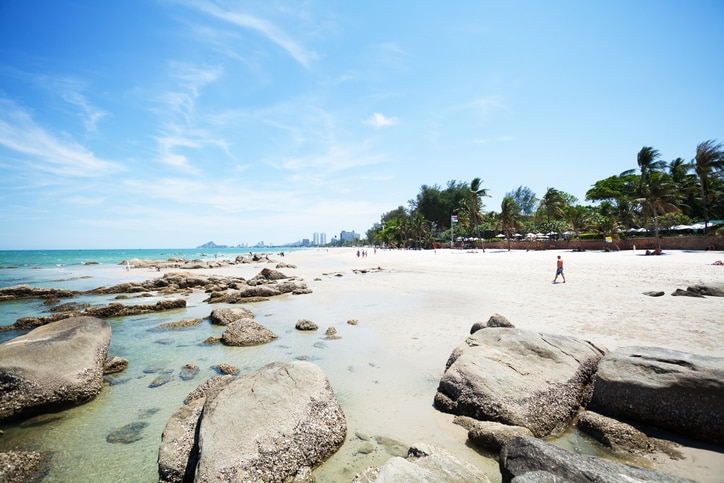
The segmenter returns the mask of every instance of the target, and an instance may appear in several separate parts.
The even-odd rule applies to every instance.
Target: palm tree
[[[652,174],[656,172],[660,172],[664,169],[666,165],[665,161],[660,160],[660,152],[652,147],[648,146],[643,146],[637,155],[637,163],[640,172],[639,181],[637,188],[637,195],[639,200],[646,198]],[[620,174],[623,176],[634,174],[636,170],[629,170]],[[644,216],[644,223],[647,221]]]
[[[693,215],[694,207],[698,205],[697,194],[699,190],[696,176],[690,173],[694,165],[679,157],[671,161],[668,165],[668,172],[673,182],[682,196],[682,203],[679,207],[683,210],[685,209],[687,215]]]
[[[644,187],[645,191],[643,197],[638,200],[644,206],[644,212],[651,213],[654,219],[654,231],[657,250],[660,250],[659,229],[659,215],[671,212],[677,212],[681,211],[676,204],[681,195],[677,190],[669,175],[657,171],[651,172],[647,183]]]
[[[666,165],[665,161],[660,160],[660,152],[652,147],[645,146],[637,153],[637,164],[639,167],[641,178],[641,182],[644,183],[648,182],[649,173],[656,171],[661,171]],[[635,170],[628,170],[620,174],[622,176],[626,176],[635,173]]]
[[[706,234],[709,220],[707,208],[707,200],[709,193],[709,187],[712,174],[716,171],[721,170],[724,166],[724,155],[721,144],[715,144],[715,140],[709,140],[701,143],[697,146],[696,155],[693,161],[694,168],[699,179],[699,185],[700,185],[705,228],[704,233]]]
[[[563,216],[565,212],[566,203],[560,191],[559,191],[554,188],[548,188],[546,192],[541,199],[539,205],[539,211],[545,213],[546,217],[546,222],[550,223],[551,218],[559,218]]]
[[[501,227],[501,229],[506,236],[508,243],[508,252],[511,248],[510,240],[511,234],[515,232],[520,224],[520,209],[515,199],[511,196],[505,196],[502,201],[501,206],[501,212],[499,216],[499,220]]]
[[[479,239],[480,237],[479,225],[483,222],[482,207],[484,206],[480,198],[489,196],[486,189],[481,186],[482,180],[476,176],[471,182],[469,186],[468,196],[462,201],[462,207],[467,215],[469,223],[473,225],[475,233]],[[483,243],[483,253],[485,249]]]

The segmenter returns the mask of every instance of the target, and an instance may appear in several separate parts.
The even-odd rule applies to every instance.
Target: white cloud
[[[90,177],[107,175],[125,170],[120,164],[96,157],[91,151],[71,139],[60,138],[50,133],[36,123],[32,118],[30,114],[18,106],[11,100],[0,98],[0,145],[10,150],[25,156],[32,167],[60,176]]]
[[[190,2],[188,5],[196,8],[212,16],[237,26],[251,29],[259,33],[269,40],[282,48],[299,63],[305,67],[309,67],[311,62],[317,59],[318,55],[313,51],[308,50],[293,39],[283,30],[274,24],[266,20],[244,13],[225,10],[213,4],[207,2],[199,3]]]
[[[388,127],[394,125],[398,123],[398,119],[394,117],[389,118],[379,113],[374,113],[373,115],[363,121],[364,124],[371,126],[378,129],[384,127]]]
[[[474,139],[473,142],[475,144],[483,144],[503,142],[508,142],[513,141],[514,138],[512,136],[504,135],[505,136],[500,136],[496,138],[494,138]]]
[[[469,105],[469,107],[476,111],[482,114],[486,114],[494,110],[503,109],[506,107],[504,102],[502,98],[497,95],[490,96],[476,99],[472,101]]]

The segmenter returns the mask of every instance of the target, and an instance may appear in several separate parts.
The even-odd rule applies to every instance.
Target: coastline
[[[288,254],[283,261],[299,267],[286,272],[303,278],[314,293],[272,302],[278,311],[317,322],[321,329],[334,325],[342,337],[355,337],[355,327],[347,328],[345,321],[352,318],[373,331],[374,354],[357,354],[349,359],[369,358],[372,369],[362,371],[378,393],[384,393],[384,411],[367,407],[371,402],[362,397],[344,409],[369,432],[390,432],[393,426],[397,439],[409,444],[421,441],[440,443],[456,455],[484,465],[490,465],[464,444],[467,433],[451,423],[452,417],[432,409],[432,399],[446,361],[453,349],[465,340],[474,321],[485,321],[496,312],[505,316],[519,329],[579,337],[611,350],[627,346],[656,346],[709,356],[724,357],[724,330],[719,315],[724,312],[724,297],[695,298],[670,296],[676,289],[698,284],[724,284],[724,269],[711,263],[724,257],[722,252],[667,251],[661,256],[646,256],[643,251],[602,252],[475,250],[375,250],[368,250],[368,257],[357,258],[356,249],[339,248],[300,251]],[[676,461],[663,456],[656,458],[656,469],[705,482],[716,482],[724,472],[724,454],[704,448],[682,446],[685,459]],[[355,377],[331,381],[335,391],[360,392],[357,386],[365,383]],[[354,446],[348,444],[324,466],[321,473],[331,472],[335,460],[349,459]],[[553,284],[557,255],[563,256],[567,283]],[[643,295],[647,291],[664,291],[662,298]],[[349,365],[358,374],[363,363],[356,360]],[[236,273],[234,268],[218,270],[222,274]],[[429,392],[421,393],[421,387],[429,387]],[[354,435],[354,422],[349,430]]]
[[[278,342],[255,348],[200,348],[191,341],[203,338],[192,331],[170,337],[189,339],[181,362],[198,362],[202,366],[217,361],[213,357],[244,358],[240,368],[255,368],[273,359],[293,360],[303,355],[319,365],[328,377],[348,419],[348,438],[341,450],[316,472],[318,481],[347,481],[367,467],[380,464],[391,455],[379,450],[364,454],[359,435],[382,436],[409,445],[422,441],[438,445],[484,469],[496,482],[497,462],[465,445],[468,432],[452,423],[452,417],[431,407],[435,391],[451,351],[466,338],[472,325],[500,312],[518,328],[583,338],[610,350],[633,345],[664,347],[702,355],[724,357],[721,316],[724,311],[724,298],[671,297],[673,290],[697,284],[724,284],[724,268],[710,264],[724,256],[721,252],[667,251],[663,257],[645,256],[641,251],[595,252],[485,250],[389,251],[368,249],[368,257],[357,258],[355,248],[296,250],[283,257],[270,253],[271,260],[296,265],[297,269],[280,269],[283,273],[304,279],[313,293],[304,295],[286,295],[245,305],[253,311],[257,320],[280,335]],[[724,471],[724,456],[719,449],[692,446],[682,447],[683,461],[657,457],[655,469],[705,482],[719,481]],[[175,270],[134,269],[127,273],[121,265],[103,268],[104,276],[118,281],[151,279]],[[275,263],[239,264],[202,272],[251,278],[263,268],[274,268]],[[130,386],[106,388],[100,399],[77,410],[85,413],[125,390],[130,398],[138,391]],[[300,317],[310,319],[321,327],[318,334],[299,334],[293,326]],[[145,443],[146,465],[152,468],[160,434],[151,433]],[[202,317],[216,307],[201,303],[201,294],[196,294],[186,312]],[[557,254],[563,256],[567,283],[552,284]],[[203,381],[171,387],[174,402]],[[320,342],[326,328],[335,327],[340,340]],[[129,322],[114,322],[114,338],[121,337]],[[177,406],[161,410],[154,431]],[[643,296],[643,291],[664,290],[664,297]],[[153,316],[138,319],[149,326],[159,323]],[[113,348],[115,352],[128,349],[128,341]],[[153,481],[147,469],[142,480]],[[132,366],[140,363],[128,354]],[[575,444],[565,439],[555,444]]]

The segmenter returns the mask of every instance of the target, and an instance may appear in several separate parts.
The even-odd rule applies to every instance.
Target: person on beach
[[[563,283],[566,283],[566,278],[565,280],[563,265],[563,261],[560,255],[558,255],[557,258],[557,266],[555,278],[554,277],[553,283],[557,283],[556,282],[559,275],[563,278]]]

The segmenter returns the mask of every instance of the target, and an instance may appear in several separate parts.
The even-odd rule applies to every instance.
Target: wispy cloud
[[[508,142],[513,141],[514,138],[511,136],[504,135],[506,136],[502,136],[494,138],[474,139],[473,142],[475,144],[484,144],[504,142]]]
[[[497,95],[492,95],[490,96],[478,98],[469,103],[467,107],[472,109],[477,112],[481,114],[487,114],[495,110],[501,109],[505,109],[506,105],[501,97]]]
[[[11,100],[4,98],[0,98],[0,145],[26,158],[29,165],[40,170],[61,176],[86,177],[102,176],[125,170],[120,164],[99,158],[93,154],[90,150],[71,139],[57,137],[47,131],[33,120],[31,115]]]
[[[193,2],[187,5],[194,7],[214,17],[237,26],[254,30],[283,49],[300,64],[308,68],[312,61],[316,60],[319,56],[313,51],[309,50],[292,38],[282,29],[273,23],[264,19],[245,13],[236,11],[226,10],[216,5],[206,2],[197,3]]]
[[[103,118],[108,115],[108,113],[96,107],[89,102],[85,95],[78,91],[72,88],[60,93],[61,97],[67,102],[79,108],[80,108],[80,116],[87,131],[92,132],[96,131],[98,122]]]
[[[373,115],[363,121],[363,125],[364,124],[371,126],[378,129],[380,128],[392,126],[398,123],[398,119],[395,117],[387,117],[382,114],[378,113],[374,113]]]

